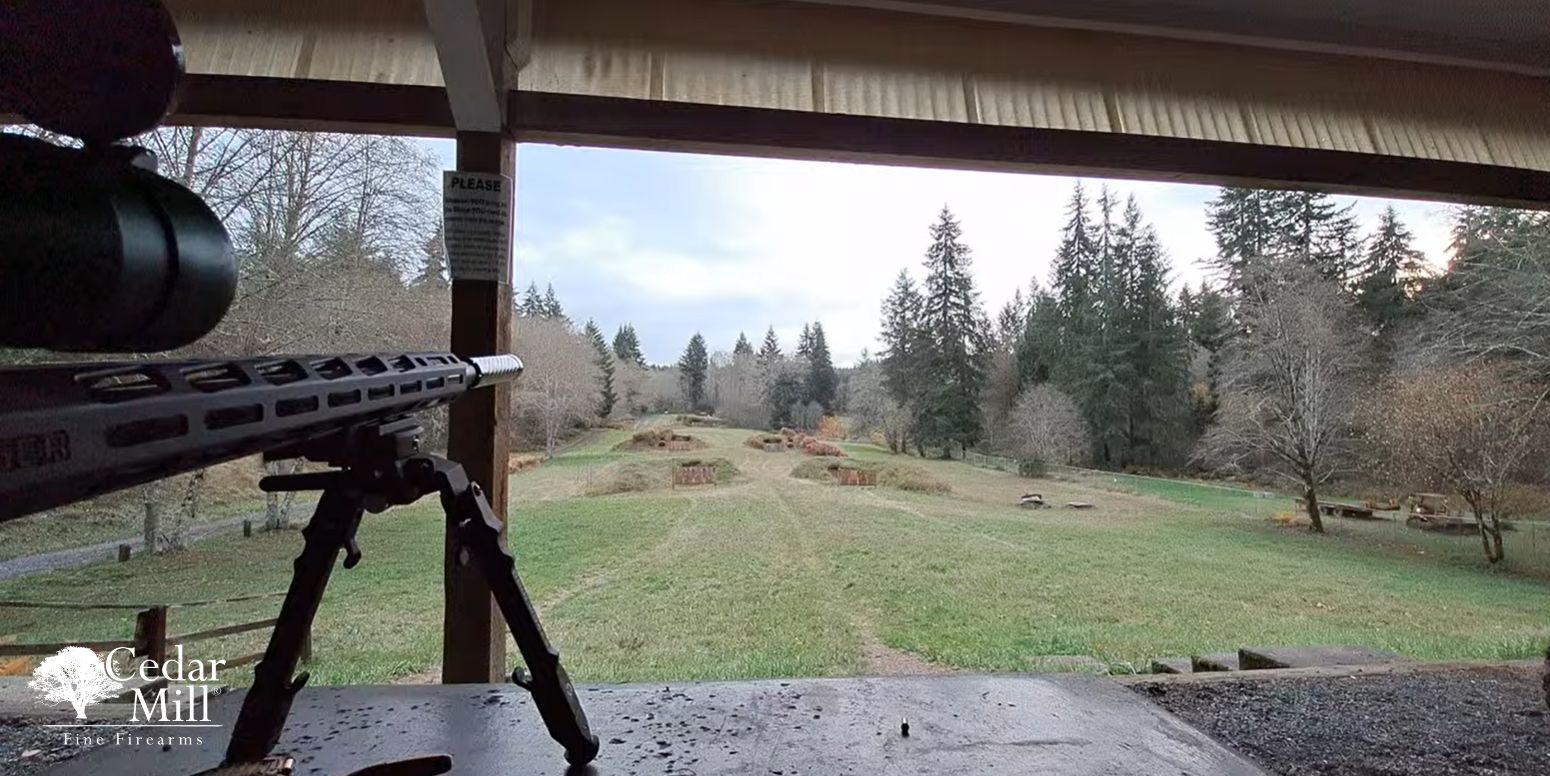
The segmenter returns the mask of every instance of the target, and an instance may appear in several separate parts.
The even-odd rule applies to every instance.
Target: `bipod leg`
[[[515,570],[514,559],[501,543],[499,523],[479,486],[469,481],[461,465],[435,458],[436,482],[449,522],[463,546],[477,563],[529,670],[528,676],[522,679],[520,670],[515,673],[512,680],[529,691],[550,735],[565,748],[567,761],[574,765],[584,765],[596,757],[599,745],[556,651],[547,639],[534,608]]]
[[[227,763],[262,761],[274,748],[283,730],[294,697],[309,678],[305,672],[292,679],[340,550],[347,550],[346,568],[352,568],[361,556],[355,546],[355,535],[364,511],[361,492],[338,480],[323,491],[311,521],[303,530],[304,548],[294,563],[294,572],[275,626],[235,724],[225,758]]]

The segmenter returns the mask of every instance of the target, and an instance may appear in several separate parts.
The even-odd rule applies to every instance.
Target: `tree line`
[[[964,228],[946,207],[931,226],[919,284],[902,270],[881,306],[881,352],[852,370],[843,389],[848,414],[895,451],[950,456],[975,448],[1051,462],[1119,469],[1204,469],[1261,480],[1279,479],[1298,488],[1311,529],[1323,531],[1318,499],[1335,485],[1401,495],[1422,490],[1456,494],[1477,520],[1484,554],[1492,562],[1502,559],[1502,521],[1531,500],[1524,487],[1543,484],[1547,474],[1529,452],[1546,442],[1543,405],[1550,392],[1550,319],[1541,302],[1550,291],[1550,215],[1470,206],[1455,209],[1450,263],[1439,272],[1430,267],[1392,205],[1365,234],[1350,206],[1317,192],[1224,188],[1208,203],[1204,217],[1216,246],[1212,280],[1173,293],[1169,261],[1138,203],[1076,184],[1069,201],[1047,281],[1019,291],[993,317],[985,313],[976,291]]]

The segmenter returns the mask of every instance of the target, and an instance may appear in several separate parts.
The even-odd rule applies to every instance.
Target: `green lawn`
[[[951,496],[837,486],[788,476],[802,456],[742,448],[747,430],[695,430],[713,446],[694,455],[729,457],[743,473],[730,485],[590,497],[581,495],[616,462],[660,454],[612,452],[624,432],[608,432],[511,481],[511,545],[547,627],[575,678],[585,682],[850,675],[888,670],[880,654],[973,670],[1026,671],[1040,654],[1090,654],[1122,670],[1158,657],[1260,644],[1342,643],[1387,648],[1418,658],[1527,657],[1550,641],[1550,585],[1530,568],[1497,570],[1469,560],[1469,539],[1443,539],[1462,551],[1427,550],[1439,538],[1378,534],[1341,520],[1328,537],[1272,525],[1264,516],[1291,503],[1189,484],[1091,476],[1029,480],[956,462],[908,460],[953,485]],[[440,650],[442,525],[430,502],[366,519],[359,540],[366,558],[356,570],[337,570],[316,631],[314,680],[329,683],[393,680],[436,666]],[[215,538],[183,553],[0,583],[0,598],[141,602],[189,600],[284,588],[299,534]],[[28,641],[123,637],[133,629],[129,617],[0,609],[0,633]],[[279,602],[272,600],[172,612],[176,632],[273,615]],[[1015,508],[1018,494],[1040,490],[1051,502],[1090,501],[1093,510]],[[252,651],[259,643],[250,637],[212,646],[222,657]],[[875,447],[849,446],[857,458],[895,460]]]

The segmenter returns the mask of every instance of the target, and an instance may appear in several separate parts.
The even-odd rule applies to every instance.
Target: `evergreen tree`
[[[799,336],[796,354],[799,359],[807,360],[811,357],[813,345],[812,340],[812,332],[810,324],[804,323],[803,329]]]
[[[1328,193],[1224,188],[1208,206],[1208,227],[1216,241],[1219,252],[1212,262],[1231,293],[1239,299],[1261,293],[1253,284],[1278,275],[1261,269],[1267,258],[1289,258],[1311,267],[1324,277],[1344,284],[1351,280],[1359,255],[1358,226],[1350,205],[1341,208]]]
[[[1188,382],[1186,333],[1168,290],[1166,261],[1153,229],[1146,224],[1133,197],[1116,217],[1113,195],[1105,187],[1098,196],[1094,216],[1089,216],[1082,190],[1074,195],[1056,258],[1053,295],[1036,303],[1018,349],[1019,372],[1029,383],[1050,379],[1064,392],[1075,398],[1092,433],[1096,460],[1108,466],[1163,463],[1183,453],[1180,431],[1186,418]]]
[[[1202,282],[1190,305],[1186,309],[1186,329],[1190,342],[1206,354],[1206,368],[1202,380],[1191,387],[1193,429],[1197,435],[1202,433],[1214,422],[1220,401],[1219,387],[1222,352],[1235,332],[1232,320],[1230,303],[1224,294]]]
[[[1023,295],[1021,289],[1015,289],[1013,297],[1005,303],[997,315],[995,325],[995,344],[997,349],[1010,352],[1014,350],[1026,327],[1029,310],[1029,304]]]
[[[1424,272],[1424,256],[1413,247],[1413,235],[1400,220],[1394,207],[1390,205],[1384,212],[1370,242],[1354,284],[1358,305],[1374,328],[1380,353],[1390,352],[1394,331],[1413,311],[1406,287]]]
[[[753,348],[743,332],[740,332],[733,350],[734,356],[750,356],[754,354]]]
[[[1023,329],[1016,344],[1015,352],[1019,382],[1025,386],[1047,382],[1051,379],[1057,361],[1061,359],[1061,331],[1062,325],[1059,306],[1055,297],[1047,291],[1035,286],[1030,295],[1029,309]]]
[[[925,350],[920,334],[920,317],[923,304],[920,294],[906,271],[901,270],[889,295],[883,303],[881,340],[885,343],[880,359],[885,389],[893,400],[901,406],[910,406],[917,396],[916,387],[919,383],[920,362]]]
[[[807,360],[808,369],[805,384],[805,401],[818,403],[826,413],[834,410],[838,379],[821,323],[815,322],[808,331],[809,338]]]
[[[1277,193],[1276,198],[1288,219],[1282,241],[1285,251],[1314,269],[1324,278],[1344,284],[1351,280],[1358,257],[1358,226],[1350,205],[1343,208],[1337,205],[1330,195],[1317,192],[1292,191]]]
[[[924,260],[927,271],[920,320],[925,342],[930,344],[923,360],[927,383],[917,425],[924,441],[941,445],[946,458],[955,444],[967,449],[978,441],[982,431],[979,399],[985,380],[984,358],[988,344],[988,323],[982,311],[972,278],[970,249],[962,241],[962,228],[945,205],[930,231],[932,242]]]
[[[800,377],[778,361],[774,365],[775,372],[765,391],[765,400],[770,412],[770,428],[777,429],[794,425],[793,409],[801,403],[803,389]]]
[[[624,324],[616,332],[612,345],[616,357],[619,361],[645,369],[646,364],[635,329],[632,324]]]
[[[542,311],[542,317],[551,318],[561,318],[565,316],[561,305],[556,296],[552,283],[547,285],[546,291],[540,304]]]
[[[609,417],[618,399],[614,384],[615,372],[615,355],[605,341],[600,330],[592,319],[588,319],[584,328],[584,335],[594,348],[599,374],[599,391],[600,395],[599,412],[600,419]]]
[[[439,223],[431,236],[427,238],[422,248],[424,255],[424,261],[420,272],[412,282],[413,287],[429,289],[444,290],[450,287],[447,272],[448,268],[444,240],[444,229]]]
[[[1240,297],[1248,293],[1253,265],[1265,257],[1281,250],[1290,221],[1281,203],[1281,193],[1264,189],[1223,188],[1207,207],[1207,225],[1217,244],[1217,255],[1211,262],[1230,292]]]
[[[704,406],[705,386],[709,366],[707,349],[703,336],[698,332],[692,336],[678,363],[680,388],[683,396],[691,411],[698,411]]]
[[[537,288],[535,283],[531,283],[524,293],[517,311],[520,316],[525,317],[541,318],[546,317],[546,308],[543,298]]]
[[[756,357],[756,362],[762,372],[768,374],[777,366],[783,357],[776,334],[770,326]]]
[[[1123,388],[1127,405],[1121,464],[1159,465],[1177,460],[1187,452],[1180,433],[1188,413],[1188,337],[1169,295],[1166,260],[1153,228],[1142,223],[1139,209],[1133,197],[1127,204],[1124,219],[1127,251],[1121,257],[1120,277],[1127,281],[1120,337],[1125,346],[1119,355],[1127,365],[1118,372],[1130,381]]]

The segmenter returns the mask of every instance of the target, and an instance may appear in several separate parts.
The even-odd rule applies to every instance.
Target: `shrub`
[[[818,440],[814,438],[806,438],[802,446],[802,451],[806,454],[816,456],[841,457],[846,457],[846,453],[841,448],[834,444]]]
[[[818,423],[817,432],[817,436],[824,439],[835,440],[845,439],[845,428],[843,423],[837,416],[823,416]]]
[[[1022,459],[1018,461],[1018,476],[1026,478],[1041,478],[1047,475],[1047,467],[1044,461],[1040,459]]]

